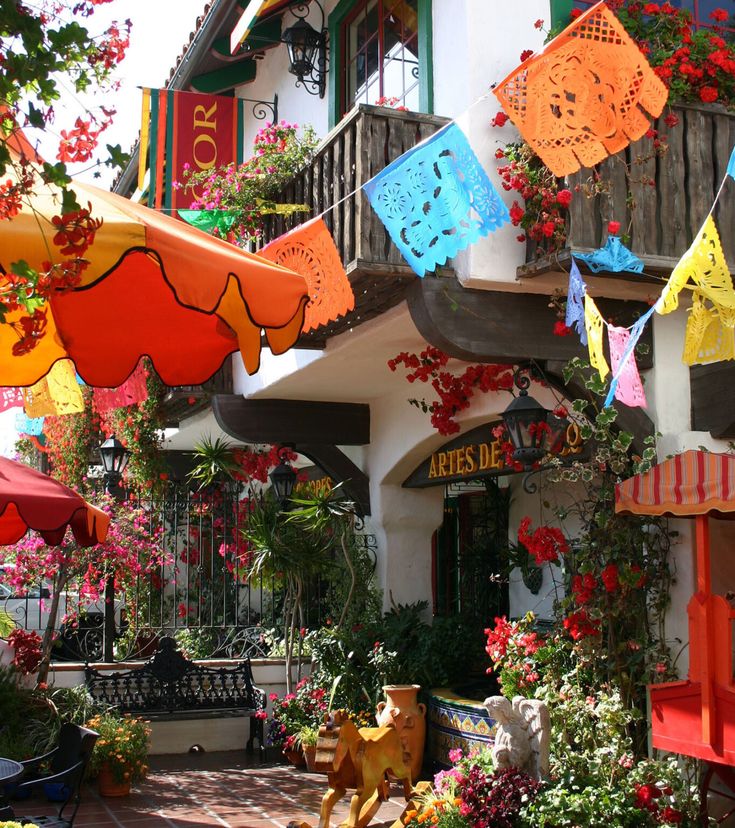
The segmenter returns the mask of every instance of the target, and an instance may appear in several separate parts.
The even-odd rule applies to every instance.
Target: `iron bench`
[[[252,753],[254,739],[258,740],[260,752],[264,752],[263,713],[267,697],[263,690],[255,686],[249,659],[243,660],[231,667],[209,667],[189,661],[177,648],[175,640],[170,637],[162,637],[158,651],[140,667],[118,672],[103,673],[86,664],[85,671],[86,686],[93,699],[109,704],[121,712],[144,716],[150,719],[199,718],[226,715],[245,716],[250,718],[250,730],[246,750]]]

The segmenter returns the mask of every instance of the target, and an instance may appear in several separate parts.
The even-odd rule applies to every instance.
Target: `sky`
[[[132,21],[131,40],[126,57],[115,73],[121,83],[118,92],[106,94],[103,101],[93,97],[88,103],[70,90],[62,90],[62,99],[55,105],[56,117],[54,132],[70,128],[78,115],[84,115],[85,106],[104,104],[108,108],[112,105],[117,111],[113,124],[102,136],[102,149],[97,152],[103,160],[106,155],[105,144],[119,144],[126,153],[136,141],[140,127],[141,92],[138,87],[147,86],[155,88],[163,86],[196,25],[196,19],[203,12],[206,0],[115,0],[108,4],[99,6],[93,17],[85,23],[92,34],[102,31],[114,20],[124,20],[128,18]],[[12,457],[17,437],[14,426],[16,413],[22,409],[14,408],[0,414],[0,455]],[[89,164],[70,166],[71,174],[100,187],[108,188],[118,173],[105,167],[101,167],[102,178],[93,178],[93,170],[81,171]],[[41,153],[51,161],[58,145],[58,137],[42,139]]]
[[[119,144],[126,153],[136,141],[140,127],[141,111],[141,86],[159,88],[164,86],[171,70],[196,27],[196,18],[204,12],[206,0],[113,0],[109,3],[98,6],[93,16],[83,23],[92,34],[104,31],[112,21],[130,19],[132,23],[129,49],[125,58],[116,70],[115,77],[121,81],[119,91],[99,96],[86,97],[77,95],[68,82],[62,85],[62,100],[55,105],[56,117],[52,135],[42,141],[42,155],[44,145],[49,147],[46,156],[51,160],[57,149],[59,130],[71,128],[76,117],[84,114],[85,108],[103,105],[107,108],[114,107],[117,111],[113,124],[100,137],[101,148],[97,153],[103,161],[106,156],[105,144]],[[95,185],[108,188],[118,173],[105,167],[100,168],[102,178],[95,178],[89,164],[68,165],[72,175]]]

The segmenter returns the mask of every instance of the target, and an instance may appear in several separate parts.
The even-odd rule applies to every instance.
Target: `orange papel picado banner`
[[[303,331],[308,332],[337,319],[354,309],[354,295],[332,236],[322,218],[316,218],[301,225],[270,243],[259,251],[260,255],[303,276],[306,282],[310,300],[305,312]]]
[[[641,52],[612,12],[601,2],[582,15],[550,42],[540,54],[532,56],[493,90],[505,111],[525,139],[557,177],[568,175],[583,167],[591,167],[644,135],[650,126],[643,109],[655,117],[659,116],[668,98],[668,89],[652,70]]]

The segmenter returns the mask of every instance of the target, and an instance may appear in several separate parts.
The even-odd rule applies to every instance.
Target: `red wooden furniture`
[[[725,781],[735,781],[735,773],[727,766],[735,766],[735,682],[733,676],[733,642],[732,623],[735,611],[724,597],[711,592],[709,524],[710,517],[735,519],[735,456],[694,451],[685,452],[661,463],[648,472],[629,479],[616,486],[616,512],[624,514],[694,517],[696,524],[696,591],[688,603],[690,660],[688,680],[649,685],[652,715],[652,735],[654,747],[695,757],[713,763],[703,779],[703,804],[706,808],[706,793],[715,774]]]

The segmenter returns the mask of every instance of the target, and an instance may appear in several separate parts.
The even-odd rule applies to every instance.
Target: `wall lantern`
[[[514,449],[512,458],[522,465],[525,471],[529,471],[552,450],[556,451],[562,444],[567,425],[566,421],[555,416],[527,392],[531,382],[528,376],[519,369],[514,373],[514,382],[520,392],[501,415],[503,421]]]
[[[327,31],[324,25],[324,10],[316,0],[312,0],[319,9],[322,17],[320,30],[316,30],[304,19],[309,13],[309,2],[298,3],[289,10],[298,18],[296,22],[282,33],[281,41],[286,43],[289,57],[289,72],[297,77],[297,87],[300,83],[308,93],[323,98],[326,90],[327,68]]]
[[[112,435],[98,447],[103,469],[103,475],[106,493],[118,499],[124,498],[124,491],[120,485],[123,473],[127,465],[131,453]]]
[[[292,496],[297,476],[297,472],[281,454],[279,465],[274,468],[269,477],[273,486],[276,497],[284,511],[288,506]]]

